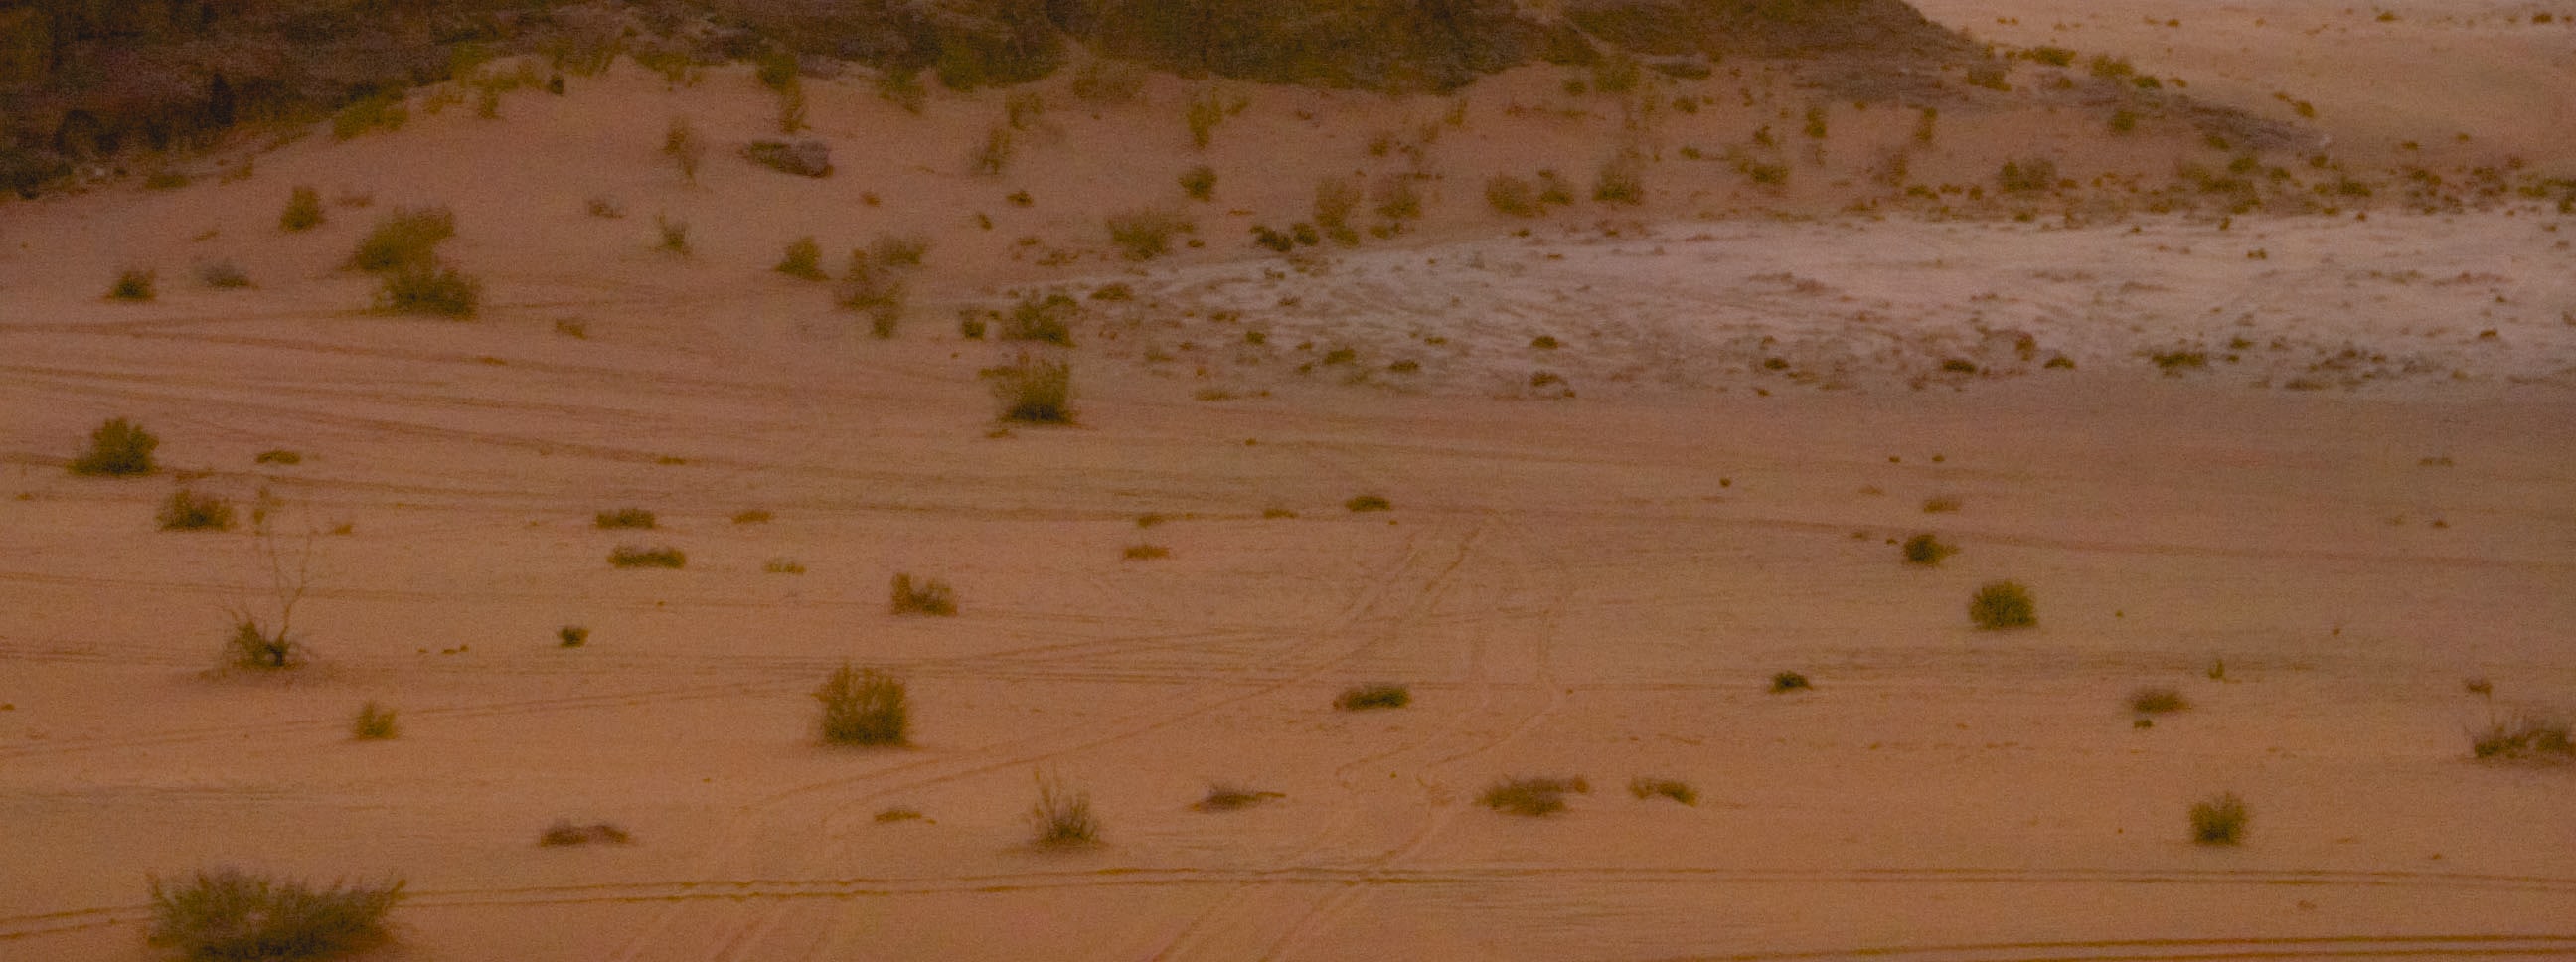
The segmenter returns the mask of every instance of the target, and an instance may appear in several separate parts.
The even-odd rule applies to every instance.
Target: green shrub
[[[1022,297],[1003,319],[1000,335],[1003,340],[1020,341],[1040,341],[1071,347],[1072,339],[1069,317],[1080,311],[1080,303],[1063,293],[1049,293],[1042,296],[1033,293]]]
[[[124,418],[109,419],[91,433],[90,448],[73,460],[69,467],[73,473],[92,476],[130,476],[150,473],[154,469],[153,454],[159,442],[155,436]]]
[[[824,280],[829,277],[819,264],[820,248],[814,237],[808,235],[791,242],[786,247],[781,261],[773,270],[792,277],[808,280]]]
[[[390,740],[398,737],[399,729],[395,711],[371,700],[363,705],[352,725],[352,737],[358,740]]]
[[[396,879],[378,884],[336,883],[326,889],[229,868],[198,872],[187,882],[167,882],[156,876],[150,878],[151,914],[147,942],[191,960],[297,960],[326,958],[372,948],[391,940],[384,918],[402,897],[403,881]]]
[[[2474,758],[2493,760],[2532,760],[2576,758],[2576,742],[2571,742],[2570,725],[2565,719],[2525,715],[2510,720],[2492,723],[2486,730],[2471,734]]]
[[[655,513],[646,509],[629,507],[619,509],[598,511],[595,515],[595,527],[602,529],[651,529],[656,527],[657,521]]]
[[[1537,198],[1535,186],[1527,179],[1507,174],[1498,174],[1488,180],[1485,190],[1485,196],[1490,206],[1498,212],[1515,217],[1532,217],[1542,213],[1543,207]]]
[[[1582,778],[1521,777],[1504,779],[1488,787],[1479,797],[1479,804],[1501,813],[1534,817],[1560,812],[1566,808],[1564,796],[1569,793],[1589,793],[1589,784]]]
[[[1969,606],[1970,619],[1979,627],[1988,630],[2035,626],[2035,604],[2026,587],[2011,581],[1997,581],[1982,586],[1974,595]]]
[[[1811,681],[1800,672],[1792,671],[1781,671],[1772,677],[1769,690],[1774,694],[1813,689]]]
[[[326,216],[318,191],[314,187],[298,185],[291,190],[289,201],[281,213],[279,222],[281,229],[288,231],[301,231],[311,229],[325,222]]]
[[[620,546],[612,550],[609,560],[614,567],[622,568],[655,567],[675,569],[684,568],[686,561],[685,553],[678,549],[666,546],[654,547]]]
[[[1643,202],[1645,195],[1641,167],[1635,158],[1623,155],[1604,162],[1599,169],[1592,195],[1595,201],[1606,203],[1638,204]]]
[[[1005,421],[1035,424],[1070,424],[1075,415],[1070,405],[1070,368],[1064,361],[1039,358],[1024,354],[1011,363],[985,371],[994,380],[993,389],[1001,405],[1000,418]]]
[[[113,282],[106,297],[111,300],[137,302],[149,302],[157,297],[155,273],[148,270],[130,268],[121,271]]]
[[[1372,494],[1357,495],[1345,502],[1345,507],[1352,512],[1370,512],[1391,510],[1391,502],[1385,497]]]
[[[1212,199],[1214,190],[1218,182],[1218,176],[1212,167],[1202,164],[1193,167],[1182,173],[1178,179],[1179,185],[1187,196],[1196,200],[1207,201]]]
[[[2189,708],[2188,700],[2177,689],[2161,686],[2141,688],[2131,693],[2128,703],[2133,712],[2141,715],[2171,713]]]
[[[938,616],[953,616],[958,612],[953,590],[945,582],[934,579],[925,579],[917,583],[910,574],[896,574],[891,583],[891,612],[898,615],[915,614]]]
[[[206,530],[221,531],[230,529],[234,520],[234,509],[228,501],[213,495],[199,495],[184,488],[173,492],[159,511],[158,518],[161,530]]]
[[[236,616],[232,633],[227,637],[224,647],[224,662],[231,667],[255,670],[280,670],[299,666],[303,662],[304,647],[288,636],[283,627],[273,631],[268,630],[255,619],[247,616]]]
[[[1037,779],[1038,797],[1028,814],[1034,837],[1033,842],[1042,847],[1067,847],[1096,844],[1101,825],[1093,811],[1089,795],[1086,791],[1069,788],[1056,778],[1040,775]]]
[[[2190,811],[2190,819],[2194,841],[2202,844],[2233,845],[2242,841],[2249,812],[2243,801],[2230,791],[2193,805]]]
[[[481,283],[451,266],[431,264],[415,264],[400,267],[382,277],[377,302],[378,309],[394,313],[431,315],[450,317],[470,317],[477,311],[481,294]]]
[[[1683,781],[1638,776],[1630,782],[1629,789],[1633,796],[1640,800],[1661,796],[1688,806],[1695,806],[1697,794],[1692,786]]]
[[[1929,566],[1936,565],[1958,551],[1956,547],[1940,541],[1934,534],[1927,532],[1913,536],[1905,541],[1902,546],[1903,558],[1909,563]]]
[[[1350,711],[1406,707],[1410,701],[1409,687],[1404,685],[1380,683],[1352,687],[1345,690],[1336,697],[1334,705],[1337,710]]]
[[[1172,234],[1195,231],[1195,224],[1176,212],[1155,209],[1126,212],[1109,216],[1105,222],[1110,238],[1127,259],[1138,261],[1149,260],[1169,252]]]
[[[361,242],[352,254],[350,266],[363,271],[377,272],[427,264],[434,260],[437,245],[455,234],[455,225],[453,213],[444,207],[400,208],[379,222]]]
[[[838,745],[895,746],[907,744],[909,713],[905,683],[893,676],[871,669],[861,670],[845,662],[812,695],[822,706],[821,733],[825,743]]]

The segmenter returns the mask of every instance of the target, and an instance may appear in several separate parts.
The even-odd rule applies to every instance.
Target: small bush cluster
[[[812,695],[822,706],[820,729],[823,740],[830,745],[899,746],[908,742],[909,714],[906,685],[900,679],[873,669],[859,669],[845,662]]]
[[[192,531],[206,530],[217,531],[229,530],[234,522],[235,513],[232,505],[220,496],[198,494],[188,489],[183,488],[173,492],[157,514],[161,530]]]
[[[477,311],[482,293],[480,282],[449,265],[413,265],[396,269],[383,278],[377,300],[378,308],[392,313],[429,315],[449,317],[470,317]]]
[[[320,196],[314,187],[300,185],[291,189],[289,199],[280,216],[279,223],[281,229],[290,232],[308,230],[325,222],[326,216]]]
[[[150,878],[151,914],[147,942],[192,960],[317,959],[360,951],[382,944],[391,938],[384,918],[402,898],[403,881],[396,879],[380,883],[337,883],[325,888],[229,868],[197,873],[186,882]]]
[[[434,262],[437,245],[455,235],[455,220],[452,212],[444,207],[399,208],[377,224],[360,242],[351,257],[350,266],[361,271],[380,272]]]
[[[2487,729],[2471,734],[2474,758],[2492,760],[2576,760],[2576,742],[2571,742],[2570,724],[2564,719],[2525,715],[2508,721],[2493,722]]]
[[[1565,796],[1570,793],[1579,794],[1589,793],[1588,781],[1580,777],[1518,777],[1505,779],[1488,787],[1478,798],[1479,804],[1501,813],[1533,817],[1548,815],[1566,810]]]
[[[609,558],[611,565],[620,568],[655,567],[675,569],[684,568],[686,561],[685,553],[680,550],[669,546],[654,547],[620,546],[613,550]]]
[[[2162,714],[2180,711],[2189,707],[2189,702],[2179,690],[2169,687],[2155,686],[2137,689],[2129,697],[2129,706],[2133,712],[2142,715]]]
[[[924,579],[917,582],[910,574],[898,574],[893,577],[891,588],[891,611],[898,615],[914,614],[936,616],[953,616],[958,612],[953,590],[945,582],[935,579]]]
[[[1998,182],[2003,189],[2010,192],[2035,192],[2048,190],[2057,186],[2058,176],[2056,166],[2052,160],[2045,158],[2027,158],[2022,160],[2006,162],[1999,171]]]
[[[1969,607],[1970,619],[1980,628],[1992,630],[2035,626],[2035,603],[2026,587],[2011,581],[1996,581],[1982,586],[1972,597]]]
[[[1383,496],[1371,494],[1364,494],[1353,497],[1345,502],[1346,509],[1355,513],[1385,511],[1392,510],[1391,502]]]
[[[120,271],[106,296],[110,300],[136,302],[147,302],[155,299],[157,295],[156,275],[152,271],[137,268]]]
[[[1015,341],[1041,341],[1066,346],[1072,346],[1070,318],[1080,311],[1082,305],[1070,296],[1060,293],[1049,293],[1042,296],[1032,293],[1021,298],[1003,319],[1000,334],[1001,339]]]
[[[254,670],[280,670],[299,666],[303,660],[303,646],[288,636],[283,628],[271,632],[252,617],[241,616],[236,618],[232,634],[228,636],[224,647],[225,663],[231,667]]]
[[[1173,235],[1196,231],[1195,222],[1176,212],[1158,209],[1127,211],[1109,216],[1104,222],[1112,242],[1127,259],[1138,261],[1150,260],[1169,252]]]
[[[1623,155],[1604,162],[1599,169],[1593,190],[1593,199],[1599,202],[1635,205],[1644,202],[1645,192],[1641,166],[1635,158]]]
[[[1410,703],[1410,690],[1406,685],[1381,683],[1351,687],[1341,692],[1334,701],[1334,708],[1344,711],[1354,711],[1374,709],[1401,708]]]
[[[1070,405],[1070,366],[1064,361],[1023,354],[1010,363],[988,369],[982,373],[992,379],[992,388],[1001,407],[999,415],[1003,421],[1035,424],[1071,424],[1075,413]]]
[[[124,418],[115,418],[107,421],[92,432],[90,448],[73,460],[69,468],[73,473],[94,476],[130,476],[150,473],[154,468],[153,454],[159,442],[155,436]]]
[[[1769,691],[1776,693],[1783,693],[1812,689],[1812,683],[1804,674],[1794,671],[1784,671],[1775,674],[1771,680]]]

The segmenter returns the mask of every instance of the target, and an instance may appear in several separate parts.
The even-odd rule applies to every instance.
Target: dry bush
[[[2169,687],[2156,686],[2141,688],[2131,693],[2128,703],[2133,712],[2144,715],[2176,712],[2189,708],[2189,702],[2179,690]]]
[[[2576,760],[2576,742],[2571,742],[2570,725],[2566,719],[2524,714],[2508,721],[2495,721],[2485,730],[2471,733],[2473,757],[2484,760],[2517,761],[2550,760]]]
[[[1127,259],[1138,261],[1149,260],[1169,252],[1173,234],[1194,232],[1196,223],[1176,212],[1158,209],[1129,211],[1108,216],[1104,222],[1112,242]]]
[[[210,288],[223,289],[237,289],[250,287],[252,282],[245,270],[236,263],[228,260],[208,263],[199,268],[198,277],[201,283]]]
[[[105,298],[110,300],[134,302],[146,302],[154,300],[157,294],[155,273],[146,269],[130,268],[119,272]]]
[[[1207,794],[1199,801],[1190,805],[1193,810],[1209,813],[1239,810],[1286,797],[1283,793],[1250,789],[1224,783],[1218,783],[1210,787]]]
[[[1684,781],[1638,776],[1629,783],[1631,795],[1640,800],[1661,796],[1688,806],[1695,805],[1697,797],[1696,789]]]
[[[2194,841],[2202,844],[2221,845],[2234,845],[2242,841],[2250,814],[2244,802],[2231,791],[2194,804],[2190,812],[2190,820]]]
[[[151,914],[147,942],[191,960],[292,960],[319,959],[365,950],[391,940],[384,918],[402,897],[403,881],[396,879],[377,884],[340,882],[324,888],[230,868],[202,871],[186,882],[166,882],[157,876],[150,878]]]
[[[1995,581],[1982,586],[1972,597],[1969,609],[1970,618],[1978,627],[1990,630],[2035,626],[2035,603],[2026,587],[2011,581]]]
[[[542,832],[538,844],[547,847],[569,847],[595,843],[614,844],[630,844],[633,838],[625,829],[609,823],[578,824],[566,819],[559,819]]]
[[[653,511],[640,508],[629,507],[612,510],[603,510],[595,513],[595,527],[602,529],[654,529],[657,525],[657,517]]]
[[[1344,245],[1356,244],[1358,238],[1348,220],[1363,198],[1360,188],[1345,178],[1328,177],[1319,180],[1316,186],[1312,205],[1313,223],[1323,230],[1324,235]]]
[[[154,469],[153,454],[159,442],[158,438],[124,418],[115,418],[107,421],[92,432],[90,448],[71,461],[69,468],[75,474],[95,476],[130,476],[150,473]]]
[[[455,234],[454,214],[444,206],[419,208],[399,208],[385,218],[363,238],[352,254],[350,266],[362,271],[377,272],[428,264],[434,261],[437,245]]]
[[[1345,504],[1346,509],[1352,512],[1371,512],[1392,510],[1391,502],[1385,497],[1373,494],[1362,494],[1349,499]]]
[[[1933,534],[1927,532],[1910,537],[1902,545],[1902,555],[1907,563],[1929,566],[1937,565],[1946,558],[1956,553],[1958,549],[1954,546],[1941,541]]]
[[[289,636],[283,627],[271,632],[255,619],[245,615],[235,617],[233,632],[227,638],[224,647],[224,661],[229,667],[265,671],[283,670],[301,665],[304,659],[304,647]]]
[[[1592,196],[1598,202],[1635,205],[1644,202],[1645,194],[1641,164],[1633,156],[1621,155],[1604,162],[1598,170]]]
[[[1022,354],[1011,363],[988,369],[982,373],[993,380],[992,388],[1001,406],[999,416],[1003,421],[1035,424],[1071,424],[1075,414],[1070,405],[1070,371],[1067,362]]]
[[[812,695],[822,706],[820,725],[823,740],[830,745],[899,746],[908,743],[909,713],[906,686],[900,679],[873,669],[859,669],[845,662]]]
[[[893,577],[891,588],[891,612],[898,615],[915,614],[937,616],[953,616],[958,612],[953,590],[945,582],[935,579],[923,579],[917,583],[910,574],[898,574]]]
[[[371,700],[364,704],[352,724],[352,737],[358,740],[391,740],[398,736],[399,728],[395,711]]]
[[[1485,196],[1490,206],[1499,213],[1516,217],[1535,217],[1544,211],[1537,195],[1537,188],[1527,179],[1507,174],[1498,174],[1488,180],[1485,190]]]
[[[907,300],[907,286],[900,269],[874,263],[865,251],[853,251],[837,298],[841,308],[860,311],[870,318],[872,333],[881,338],[892,337],[901,321]]]
[[[672,120],[666,129],[664,142],[661,149],[662,154],[671,160],[687,182],[694,184],[706,151],[706,144],[687,117],[677,117]]]
[[[666,546],[655,547],[619,546],[612,551],[609,560],[614,567],[623,568],[655,567],[674,569],[684,568],[686,561],[685,553],[678,549]]]
[[[157,516],[161,530],[194,531],[204,530],[219,531],[229,530],[234,523],[235,511],[231,503],[216,495],[200,495],[188,489],[183,488],[173,492],[164,503]]]
[[[1560,812],[1567,807],[1564,798],[1568,793],[1589,793],[1588,781],[1580,777],[1520,777],[1504,779],[1490,786],[1479,796],[1478,803],[1501,813],[1534,817]]]
[[[325,222],[326,215],[319,193],[314,187],[299,185],[291,189],[289,200],[280,215],[279,223],[282,230],[291,231],[308,230]]]
[[[1409,705],[1410,699],[1409,687],[1401,684],[1379,683],[1351,687],[1341,692],[1334,700],[1334,706],[1337,710],[1348,711],[1399,708]]]
[[[1037,777],[1038,798],[1027,815],[1033,830],[1033,842],[1042,847],[1071,847],[1095,844],[1101,827],[1087,792],[1066,786],[1057,778],[1041,775]]]
[[[1192,167],[1179,176],[1178,182],[1186,195],[1194,200],[1207,201],[1212,199],[1214,190],[1218,182],[1218,176],[1212,167],[1203,164]]]
[[[774,267],[775,272],[806,280],[824,280],[829,277],[820,266],[819,259],[821,255],[819,245],[815,238],[809,235],[790,242],[786,247],[780,263]]]
[[[403,266],[383,275],[376,299],[377,309],[393,313],[430,315],[457,318],[470,317],[478,310],[482,289],[479,281],[451,266],[424,263]]]
[[[1769,690],[1775,694],[1812,689],[1812,682],[1807,676],[1795,671],[1783,671],[1777,673],[1772,677]]]

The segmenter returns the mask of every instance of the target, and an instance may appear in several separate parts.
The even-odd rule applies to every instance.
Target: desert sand
[[[1658,82],[1713,108],[1643,120],[1539,67],[1417,99],[1152,79],[1138,103],[1091,108],[1057,89],[999,176],[968,169],[1008,94],[935,92],[919,117],[878,99],[860,76],[806,81],[839,172],[805,181],[742,162],[728,147],[769,133],[772,98],[736,66],[678,86],[625,62],[559,96],[512,92],[492,120],[456,104],[385,133],[233,144],[173,191],[116,181],[0,214],[0,960],[145,959],[146,879],[229,863],[314,879],[405,879],[389,960],[1154,959],[1868,959],[2569,958],[2576,944],[2576,766],[2473,761],[2473,730],[2576,705],[2576,221],[2543,196],[2403,198],[2404,164],[2576,178],[2576,10],[2520,3],[2371,7],[1925,0],[1923,11],[1982,40],[2113,53],[2303,139],[2265,155],[2309,185],[2315,143],[2378,189],[2297,213],[2151,202],[2180,162],[2228,163],[2175,120],[2122,140],[2073,100],[1944,108],[1931,145],[1911,112],[1734,76]],[[1044,290],[1075,296],[1075,425],[1000,427],[981,370],[1021,347],[961,337],[956,319]],[[346,251],[387,210],[431,203],[457,215],[444,255],[487,286],[471,321],[376,314]],[[768,270],[795,236],[838,253],[890,232],[930,242],[899,334],[879,340],[821,286]],[[1318,176],[1359,183],[1424,171],[1425,214],[1398,236],[1277,256],[1248,245],[1249,230],[1303,219]],[[823,746],[809,692],[845,661],[899,674],[916,709],[908,748]],[[1485,205],[1487,177],[1554,167],[1582,185],[1620,142],[1647,152],[1647,200],[1507,218]],[[231,613],[272,608],[271,561],[310,559],[294,626],[312,660],[286,673],[217,666]],[[160,436],[160,474],[103,480],[65,471],[92,427],[121,415]],[[181,485],[250,506],[266,492],[276,536],[155,530],[154,509]],[[1090,793],[1099,845],[1034,847],[1025,820],[1041,775]],[[1128,262],[1098,224],[1132,208],[1183,211],[1202,246]],[[1777,190],[1679,152],[1740,142],[1772,123],[1797,173]],[[1476,803],[1510,776],[1581,776],[1566,812],[1518,818]],[[2078,187],[2037,200],[1992,191],[1995,164],[2049,147]],[[1998,578],[2030,586],[2037,627],[1977,630],[1968,595]],[[2223,791],[2252,809],[2242,845],[2194,845],[2186,810]],[[899,572],[952,583],[955,618],[893,615],[885,586]],[[675,116],[717,145],[691,180],[656,151]],[[1212,90],[1245,105],[1193,150],[1181,105]],[[324,226],[282,234],[277,210],[297,184],[330,200]],[[630,844],[538,846],[556,820],[619,825]],[[1875,178],[1901,148],[1917,182],[1988,185],[1924,201]],[[623,544],[685,549],[682,570],[617,570],[605,558]],[[399,711],[400,738],[353,741],[349,718],[370,699]],[[1347,686],[1408,684],[1403,709],[1335,711]],[[1935,567],[1903,563],[1896,542],[1929,531],[1961,550]],[[2174,687],[2191,705],[2138,728],[2130,694]],[[1192,808],[1214,783],[1278,794],[1235,812]],[[151,303],[99,297],[124,268],[158,271]],[[1221,174],[1213,201],[1185,200],[1172,179],[1203,162]],[[1634,777],[1687,781],[1696,804],[1630,796]],[[655,531],[598,530],[597,511],[653,510]],[[654,249],[655,215],[689,223],[689,254]],[[1833,133],[1805,144],[1789,112],[1825,104]],[[192,278],[221,260],[255,286],[211,291]]]

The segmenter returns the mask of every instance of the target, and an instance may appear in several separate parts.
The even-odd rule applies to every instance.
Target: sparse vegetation
[[[631,835],[622,828],[608,823],[578,824],[566,819],[559,819],[542,832],[538,844],[545,847],[567,847],[591,844],[629,844],[632,840]]]
[[[872,669],[859,669],[845,662],[812,695],[822,706],[820,725],[823,740],[830,745],[897,746],[908,743],[909,709],[905,684],[899,679]]]
[[[390,740],[398,737],[399,729],[395,711],[371,700],[362,706],[352,725],[352,737],[358,740]]]
[[[1589,793],[1588,781],[1580,777],[1519,777],[1505,779],[1490,786],[1479,796],[1478,803],[1500,813],[1536,817],[1563,811],[1566,807],[1565,796],[1570,793]]]
[[[122,417],[108,420],[92,432],[90,447],[70,463],[70,470],[76,474],[92,476],[130,476],[150,473],[154,468],[153,454],[159,443],[158,437]]]
[[[1622,155],[1604,162],[1598,170],[1592,193],[1593,199],[1598,202],[1635,205],[1644,202],[1645,194],[1641,165],[1634,156]]]
[[[245,615],[236,617],[232,634],[228,636],[224,647],[225,663],[232,667],[256,670],[280,670],[299,666],[303,660],[303,646],[291,638],[283,626],[273,631],[265,628],[255,619]]]
[[[657,213],[655,219],[658,238],[657,249],[687,257],[691,251],[688,237],[690,230],[689,221]]]
[[[482,291],[481,282],[451,266],[424,263],[402,266],[383,276],[376,301],[378,309],[391,313],[429,315],[459,318],[472,316],[478,309]]]
[[[731,516],[730,522],[737,525],[765,523],[774,520],[775,516],[773,512],[763,508],[750,508],[738,512]]]
[[[986,135],[971,154],[969,166],[972,172],[988,176],[998,176],[1005,171],[1015,151],[1015,136],[1012,128],[1006,124],[995,124],[988,128]]]
[[[133,302],[146,302],[154,300],[157,295],[155,273],[146,269],[130,268],[119,272],[106,296],[110,300]]]
[[[1283,793],[1250,789],[1223,783],[1210,786],[1207,795],[1190,807],[1195,810],[1208,813],[1240,810],[1285,797]]]
[[[1167,546],[1149,543],[1138,543],[1124,548],[1123,557],[1127,560],[1153,560],[1168,557],[1171,553]]]
[[[161,530],[194,531],[204,530],[219,531],[229,530],[234,522],[234,508],[228,501],[216,495],[200,495],[188,489],[183,488],[173,492],[157,514]]]
[[[2242,842],[2250,813],[2243,801],[2231,791],[2197,803],[2190,809],[2190,820],[2194,842],[2208,845],[2233,845]]]
[[[776,272],[801,279],[818,281],[827,279],[828,275],[820,266],[821,251],[818,243],[814,237],[807,235],[789,243],[786,247],[781,260],[774,268]]]
[[[455,234],[455,223],[453,213],[445,207],[399,208],[379,222],[361,241],[351,256],[350,265],[359,270],[375,273],[434,262],[437,245]]]
[[[1001,405],[1000,418],[1005,421],[1035,424],[1071,424],[1075,415],[1070,403],[1070,371],[1067,362],[1023,354],[1010,363],[989,369],[984,373],[993,378],[993,390]]]
[[[1782,671],[1772,677],[1769,690],[1775,694],[1812,689],[1812,683],[1804,674],[1794,671]]]
[[[1969,607],[1970,618],[1979,628],[1992,630],[2035,626],[2035,602],[2025,587],[2013,581],[1995,581],[1982,586],[1972,597]]]
[[[670,160],[688,183],[695,184],[698,172],[706,151],[706,145],[687,117],[676,117],[667,126],[661,153]]]
[[[1632,779],[1629,785],[1630,792],[1636,799],[1643,800],[1661,796],[1687,806],[1694,806],[1697,798],[1696,790],[1684,781],[1640,776]]]
[[[211,262],[203,265],[198,270],[199,281],[207,287],[219,289],[237,289],[250,287],[252,282],[245,270],[236,263],[227,260]]]
[[[2154,686],[2137,689],[2129,696],[2128,704],[2133,712],[2143,715],[2162,714],[2180,711],[2189,707],[2189,703],[2180,691],[2170,687]]]
[[[1000,335],[1003,340],[1018,341],[1039,341],[1071,347],[1072,335],[1069,318],[1082,308],[1078,301],[1063,293],[1049,293],[1042,296],[1033,293],[1020,298],[1003,320]]]
[[[2027,158],[2019,160],[2005,162],[1998,174],[1998,183],[2006,192],[2036,192],[2050,190],[2057,186],[2058,174],[2054,161],[2046,158]]]
[[[1186,195],[1194,200],[1207,201],[1212,199],[1214,190],[1218,182],[1218,175],[1212,167],[1202,164],[1193,167],[1183,172],[1178,179],[1178,183]]]
[[[1543,212],[1543,207],[1537,196],[1537,188],[1528,180],[1514,175],[1498,174],[1488,180],[1485,189],[1485,196],[1490,206],[1499,213],[1515,217],[1534,217]]]
[[[919,234],[879,234],[871,243],[868,250],[869,257],[874,263],[891,268],[917,268],[923,265],[930,247],[930,241]]]
[[[1930,566],[1937,565],[1958,550],[1955,546],[1942,542],[1933,534],[1928,532],[1915,535],[1906,540],[1902,546],[1903,557],[1908,563]]]
[[[1135,65],[1103,58],[1094,58],[1086,62],[1076,71],[1069,88],[1076,98],[1094,106],[1115,106],[1133,102],[1140,96],[1147,78],[1146,72]]]
[[[1070,847],[1096,844],[1101,826],[1093,810],[1088,792],[1068,787],[1060,779],[1040,774],[1036,780],[1039,795],[1028,814],[1036,845],[1043,847]]]
[[[924,579],[918,582],[909,574],[896,574],[891,582],[891,612],[898,615],[914,614],[934,616],[953,616],[958,612],[953,590],[945,582],[935,579]]]
[[[865,251],[853,251],[837,297],[842,308],[861,312],[869,318],[872,332],[880,338],[891,338],[899,326],[908,298],[908,288],[900,269],[873,262]]]
[[[763,568],[764,573],[771,574],[801,575],[806,573],[806,567],[796,560],[787,558],[773,558],[766,561]]]
[[[2507,721],[2496,721],[2484,730],[2472,733],[2473,757],[2484,760],[2528,761],[2533,760],[2576,760],[2576,742],[2572,742],[2569,722],[2563,718],[2523,715]]]
[[[1410,701],[1409,687],[1401,684],[1379,683],[1351,687],[1341,692],[1334,701],[1335,708],[1344,711],[1397,708],[1406,707]]]
[[[1346,178],[1328,177],[1317,181],[1312,204],[1313,223],[1321,229],[1324,235],[1344,245],[1357,244],[1358,238],[1348,220],[1362,199],[1361,189]]]
[[[314,187],[299,185],[291,189],[289,199],[280,216],[279,223],[281,229],[292,232],[308,230],[325,222],[326,214],[318,191]]]
[[[1386,221],[1399,222],[1419,218],[1422,213],[1422,200],[1411,176],[1402,174],[1386,176],[1377,183],[1374,193],[1375,212]]]
[[[229,868],[198,872],[186,882],[168,882],[156,876],[150,878],[151,913],[147,942],[187,959],[209,961],[322,959],[372,948],[391,939],[384,918],[402,898],[403,881],[395,879],[380,883],[340,883],[324,888]]]
[[[1372,494],[1362,494],[1354,497],[1345,502],[1346,509],[1352,512],[1371,512],[1392,510],[1391,502],[1385,497]]]
[[[1112,241],[1127,259],[1138,261],[1150,260],[1169,252],[1172,234],[1194,232],[1195,223],[1175,212],[1157,209],[1148,209],[1115,214],[1106,218],[1105,225]]]
[[[571,648],[581,647],[586,644],[590,631],[587,627],[567,625],[559,628],[557,635],[560,647]]]
[[[656,547],[620,546],[612,551],[608,560],[614,567],[623,568],[654,567],[674,569],[684,568],[686,561],[685,553],[678,549],[666,546]]]
[[[1925,513],[1951,513],[1959,511],[1964,504],[1958,496],[1944,494],[1927,497],[1920,509]]]
[[[641,508],[630,507],[596,512],[595,527],[602,529],[654,529],[657,525],[657,518],[654,512]]]
[[[378,129],[390,131],[399,129],[409,120],[409,111],[401,92],[389,91],[375,94],[350,103],[335,114],[332,121],[333,139],[345,141]]]

